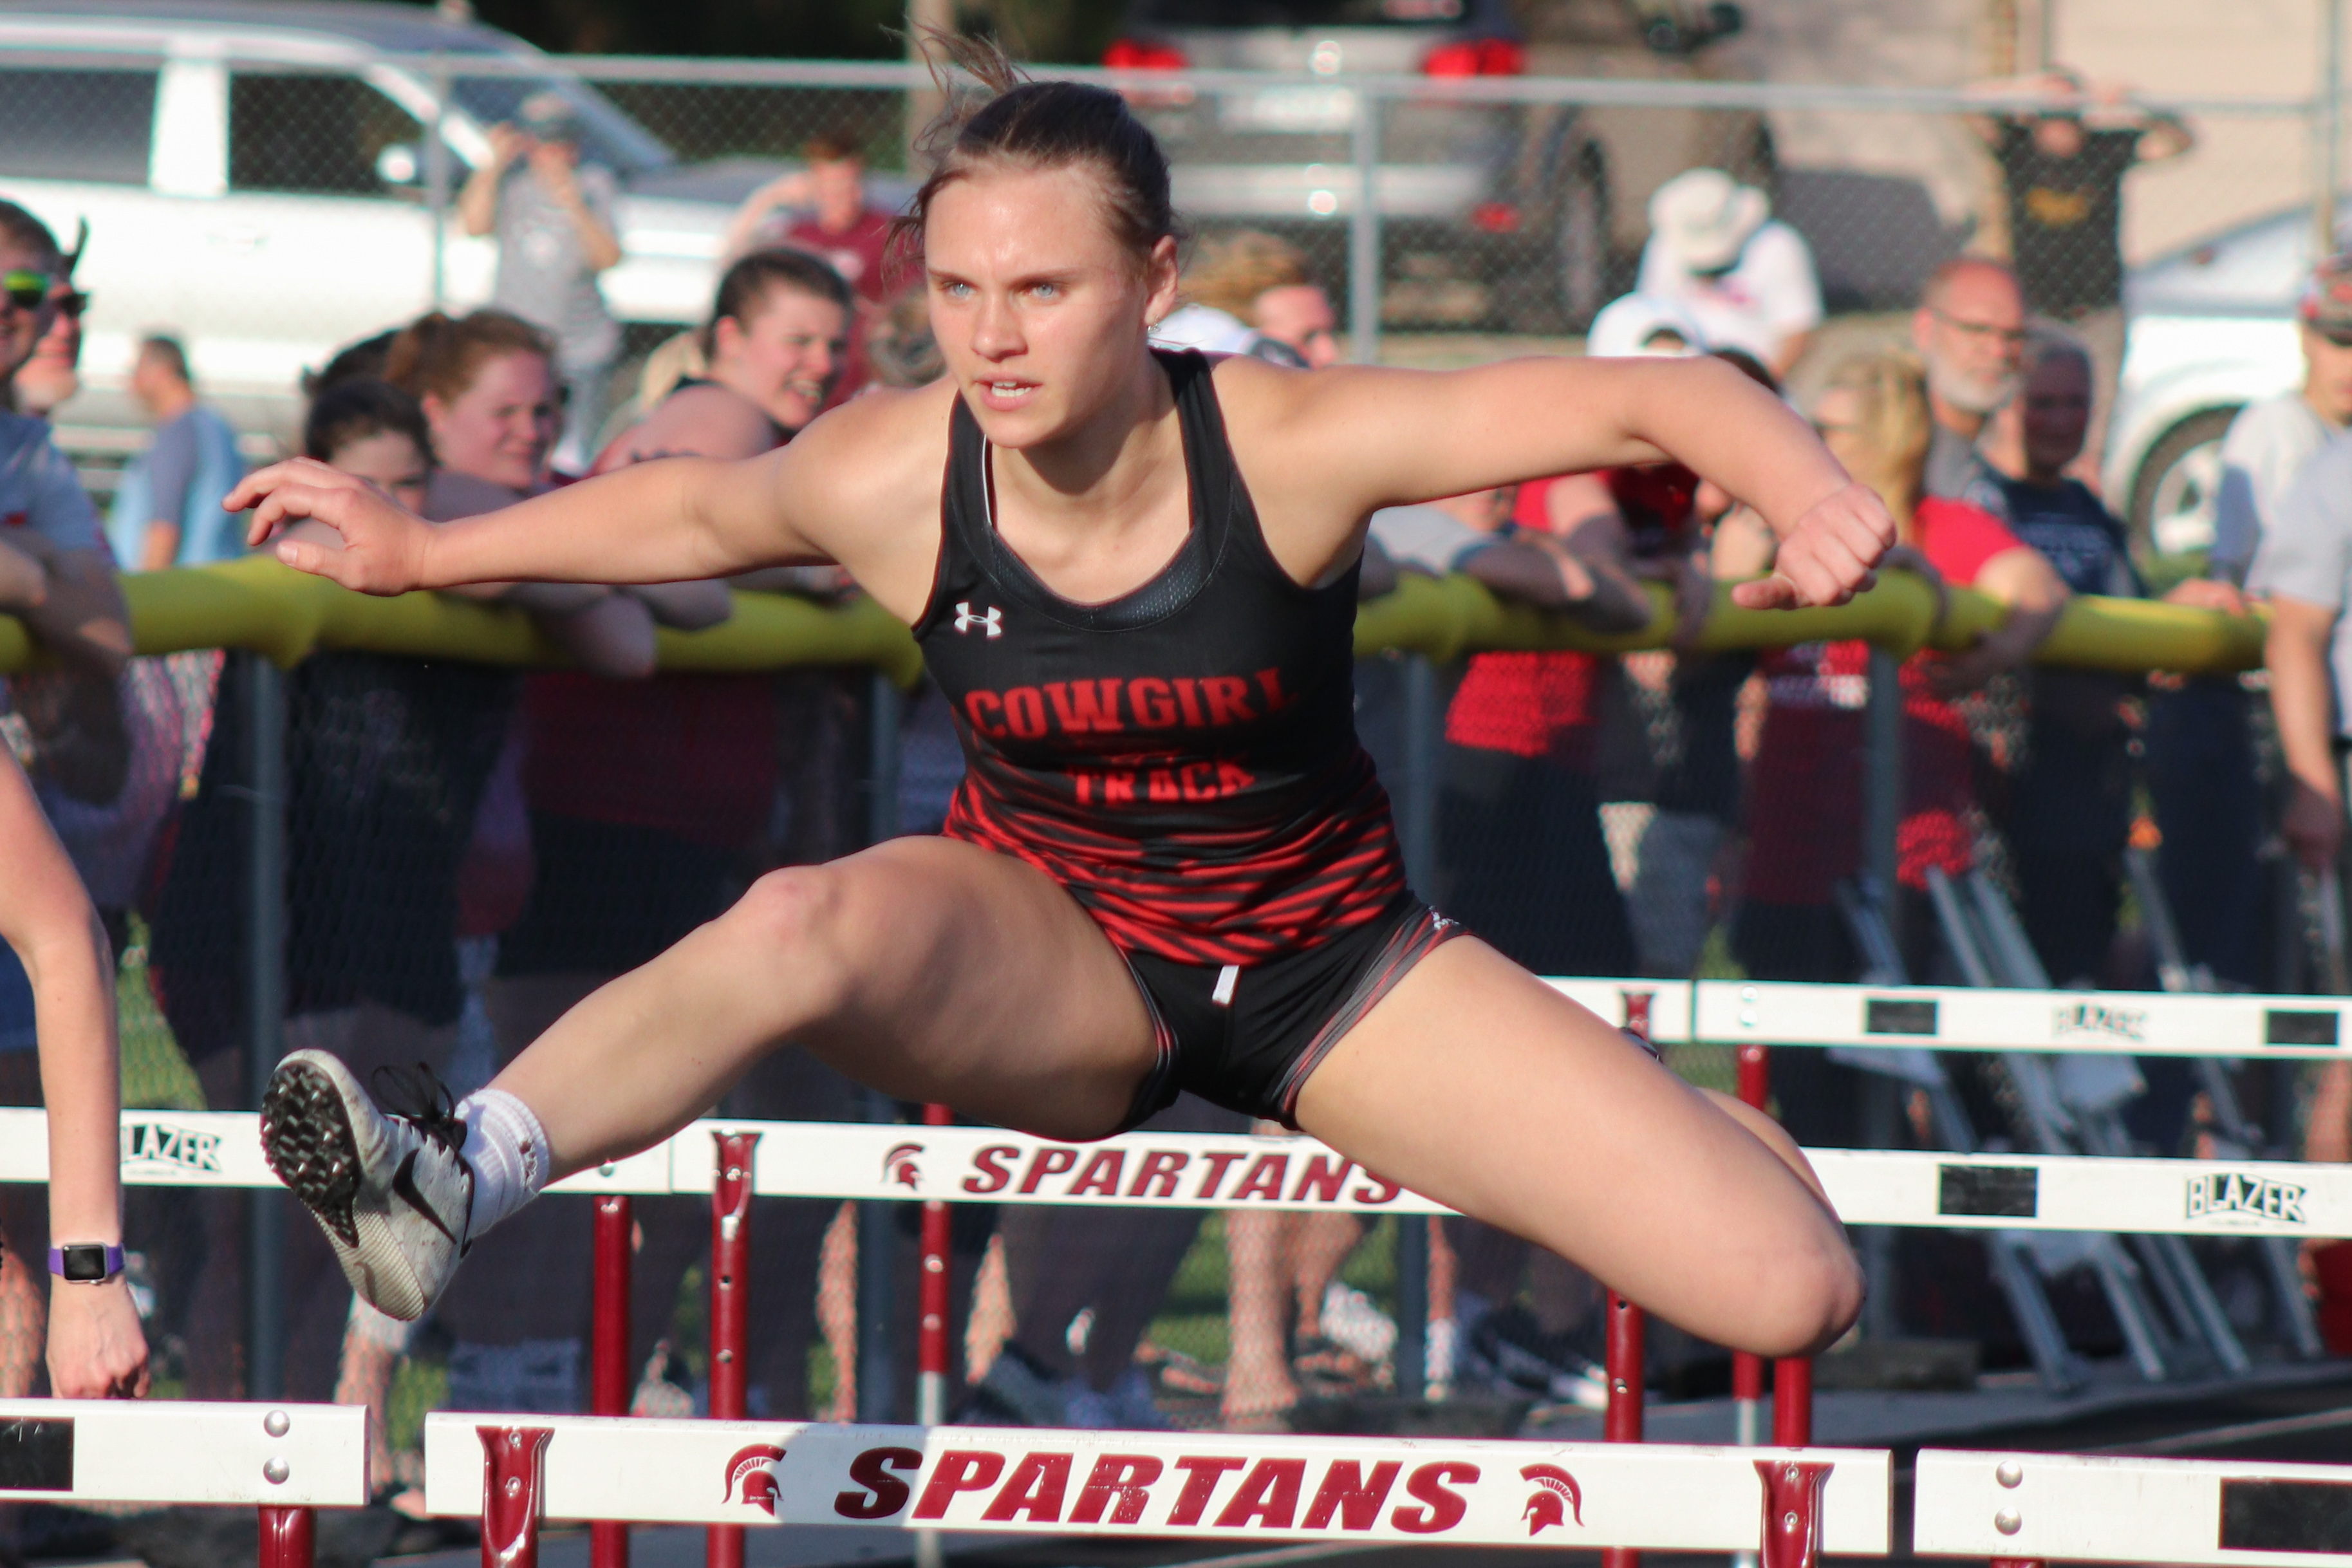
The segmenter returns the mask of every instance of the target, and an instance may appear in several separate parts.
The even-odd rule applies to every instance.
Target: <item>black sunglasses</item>
[[[27,311],[37,310],[47,300],[52,281],[50,273],[18,268],[0,276],[0,290],[15,307]]]

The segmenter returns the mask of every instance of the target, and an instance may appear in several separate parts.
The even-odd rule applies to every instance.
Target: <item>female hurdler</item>
[[[1302,1129],[1410,1189],[1550,1247],[1700,1338],[1764,1354],[1803,1354],[1829,1343],[1857,1314],[1861,1275],[1799,1152],[1766,1117],[1684,1084],[1624,1037],[1433,911],[1406,887],[1387,802],[1351,728],[1356,563],[1372,510],[1564,472],[1678,458],[1751,504],[1782,537],[1775,576],[1738,591],[1755,607],[1839,603],[1864,584],[1895,531],[1886,512],[1782,404],[1720,362],[1527,360],[1442,374],[1355,367],[1310,373],[1150,350],[1148,329],[1176,304],[1178,263],[1165,157],[1116,94],[1086,86],[998,81],[998,95],[958,124],[909,217],[948,375],[929,387],[857,399],[765,458],[652,461],[467,521],[429,528],[358,481],[302,461],[259,471],[233,494],[257,545],[303,520],[279,559],[371,594],[515,579],[638,584],[713,578],[770,564],[835,562],[912,628],[957,713],[970,768],[942,837],[900,837],[827,865],[772,872],[726,914],[584,1000],[476,1096],[385,1114],[333,1057],[303,1051],[280,1066],[264,1108],[270,1158],[326,1228],[356,1289],[394,1317],[421,1314],[475,1237],[556,1178],[655,1143],[709,1109],[759,1057],[789,1038],[880,1090],[1059,1139],[1097,1138],[1134,1123],[1181,1089]]]

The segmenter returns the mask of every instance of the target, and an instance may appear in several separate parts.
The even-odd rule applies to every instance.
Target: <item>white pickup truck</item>
[[[137,426],[121,389],[139,334],[166,329],[184,337],[202,386],[251,433],[289,427],[299,376],[338,347],[416,315],[437,298],[458,309],[486,299],[495,257],[489,240],[464,237],[453,210],[437,225],[427,198],[429,128],[439,121],[450,198],[488,148],[487,131],[534,92],[554,89],[576,106],[586,157],[612,168],[623,189],[617,210],[625,258],[601,279],[608,304],[623,322],[662,327],[698,321],[709,310],[721,237],[737,202],[785,164],[754,158],[687,167],[655,136],[552,58],[493,28],[446,22],[420,6],[303,0],[0,0],[0,195],[41,215],[68,245],[83,219],[90,237],[77,282],[92,295],[84,362],[88,391],[62,412],[63,433],[102,449],[104,430]]]

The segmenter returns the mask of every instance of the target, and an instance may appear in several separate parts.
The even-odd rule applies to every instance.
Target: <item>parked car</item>
[[[92,295],[84,362],[91,389],[68,414],[72,424],[136,424],[120,391],[139,333],[165,326],[185,336],[200,382],[249,428],[287,422],[299,376],[341,344],[415,316],[437,299],[461,309],[488,298],[494,247],[429,211],[427,127],[439,121],[451,195],[488,150],[488,131],[534,92],[557,91],[576,109],[585,156],[616,174],[622,261],[600,279],[607,302],[623,323],[664,330],[701,319],[709,307],[723,232],[738,202],[786,164],[747,158],[690,166],[600,93],[514,37],[408,5],[310,0],[0,0],[0,195],[37,212],[65,236],[87,218],[92,235],[78,279]],[[446,95],[415,58],[435,52],[451,66]],[[501,65],[500,75],[461,75],[468,60]]]
[[[1658,56],[1682,57],[1738,28],[1738,7],[1681,0],[1623,0],[1601,7],[1607,26],[1569,41],[1525,38],[1507,0],[1136,0],[1102,63],[1129,71],[1261,70],[1312,79],[1224,92],[1138,88],[1129,98],[1171,154],[1177,206],[1202,229],[1252,226],[1286,234],[1340,270],[1348,222],[1359,206],[1353,145],[1366,103],[1383,100],[1371,185],[1382,220],[1383,316],[1391,321],[1540,330],[1580,327],[1629,279],[1649,188],[1685,164],[1667,168],[1631,192],[1633,231],[1623,232],[1612,185],[1621,160],[1595,117],[1575,109],[1416,99],[1372,100],[1349,81],[1362,75],[1444,79],[1519,76],[1534,58],[1552,75],[1652,74]],[[1716,163],[1737,139],[1714,135],[1694,160]],[[1651,56],[1622,74],[1613,55]]]
[[[2140,549],[2158,555],[2207,550],[2212,542],[2214,498],[2220,477],[2220,442],[2231,420],[2245,403],[2296,385],[2304,371],[2293,311],[2301,284],[2315,262],[2312,213],[2307,206],[2263,217],[2133,268],[2126,281],[2126,347],[2105,457],[2106,494],[2122,507]]]

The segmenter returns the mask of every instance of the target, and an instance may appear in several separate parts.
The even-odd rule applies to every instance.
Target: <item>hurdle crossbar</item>
[[[2352,1467],[2014,1453],[1921,1450],[1915,1473],[1914,1551],[1924,1555],[2003,1559],[2023,1563],[2070,1561],[2194,1565],[2235,1564],[2256,1568],[2316,1568],[2352,1564]]]
[[[757,1196],[1181,1208],[1250,1208],[1421,1214],[1448,1212],[1307,1137],[1139,1131],[1089,1143],[1070,1143],[990,1128],[727,1121],[698,1122],[662,1146],[558,1184],[552,1191],[599,1194],[709,1194],[718,1177],[716,1133],[761,1133],[751,1171]],[[1806,1151],[1837,1212],[1848,1224],[1888,1226],[2304,1237],[2352,1237],[2352,1166],[2263,1162],[1822,1149]],[[190,1159],[212,1162],[184,1178],[202,1185],[277,1185],[259,1152],[253,1115],[124,1112],[126,1148],[173,1151],[169,1159],[142,1154],[123,1166],[128,1183],[177,1181]],[[15,1131],[41,1125],[39,1110],[0,1110],[0,1180],[40,1179],[44,1164],[13,1147]]]
[[[1699,1551],[1754,1550],[1769,1534],[1783,1538],[1770,1561],[1798,1568],[1824,1552],[1885,1556],[1891,1545],[1892,1458],[1882,1450],[1745,1448],[1432,1439],[1394,1439],[437,1414],[425,1424],[425,1506],[433,1515],[485,1515],[484,1564],[512,1561],[522,1532],[545,1518],[761,1526],[817,1523],[961,1531],[1638,1548]],[[536,1506],[503,1520],[483,1510],[528,1493]]]
[[[359,1507],[370,1500],[365,1407],[286,1404],[0,1399],[0,1496],[11,1501]]]
[[[312,1568],[317,1507],[362,1508],[371,1500],[366,1409],[362,1406],[281,1404],[0,1399],[0,1501],[67,1504],[247,1505],[258,1510],[258,1568]]]

